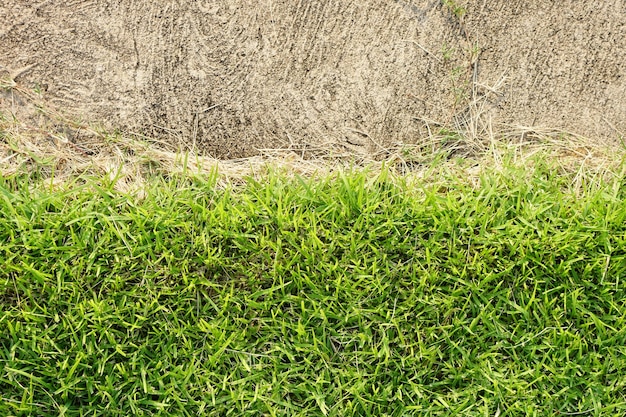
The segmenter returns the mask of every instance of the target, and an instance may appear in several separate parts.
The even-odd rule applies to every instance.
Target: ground
[[[482,117],[485,130],[524,132],[549,128],[573,133],[608,143],[617,141],[626,129],[626,81],[622,69],[626,59],[626,6],[623,2],[535,1],[531,3],[516,1],[417,0],[413,1],[250,0],[154,2],[148,0],[43,2],[7,0],[0,7],[0,57],[0,74],[27,90],[40,92],[48,105],[64,112],[68,117],[144,135],[224,159],[254,156],[287,149],[308,157],[330,154],[368,156],[379,159],[434,132],[442,125],[468,131],[468,122]],[[4,115],[21,111],[15,95],[0,95],[0,110]],[[80,145],[81,135],[66,128],[64,134]]]

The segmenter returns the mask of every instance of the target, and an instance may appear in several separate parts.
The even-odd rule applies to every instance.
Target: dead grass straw
[[[53,185],[60,185],[83,175],[116,179],[116,188],[123,192],[140,192],[146,179],[152,175],[205,175],[217,170],[222,184],[241,181],[245,177],[263,177],[269,169],[305,176],[351,167],[393,167],[403,174],[423,178],[432,173],[433,163],[444,170],[459,170],[460,176],[475,182],[483,167],[497,168],[510,163],[523,165],[539,154],[551,159],[566,173],[572,174],[580,184],[590,179],[607,179],[623,168],[624,150],[598,143],[576,134],[559,130],[530,126],[494,125],[485,106],[485,96],[472,99],[466,107],[453,117],[453,123],[447,125],[424,120],[429,135],[408,144],[399,144],[368,155],[355,155],[338,148],[291,147],[280,149],[259,149],[258,156],[233,160],[219,160],[202,154],[201,149],[178,146],[157,141],[139,134],[114,132],[71,118],[46,103],[40,94],[23,88],[12,79],[4,77],[0,82],[0,175],[7,176],[36,171]]]

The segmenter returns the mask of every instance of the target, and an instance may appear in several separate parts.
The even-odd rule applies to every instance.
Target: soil
[[[160,2],[149,0],[56,1],[4,0],[0,5],[0,69],[21,86],[43,92],[49,104],[75,117],[125,131],[143,134],[187,147],[198,146],[204,153],[224,159],[256,155],[271,149],[290,149],[310,155],[327,152],[379,155],[389,148],[413,143],[438,125],[450,125],[466,115],[470,104],[479,102],[494,123],[555,128],[609,142],[626,132],[626,1],[585,2],[576,0],[477,0],[473,1],[409,0],[183,0]],[[16,101],[0,97],[0,112],[15,111]],[[456,13],[444,3],[462,6]]]

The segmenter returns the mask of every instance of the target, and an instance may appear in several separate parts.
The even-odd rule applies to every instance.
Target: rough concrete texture
[[[312,154],[338,148],[350,153],[380,154],[385,148],[415,141],[437,123],[448,124],[463,116],[468,102],[480,99],[494,122],[562,129],[604,141],[616,140],[626,127],[626,3],[622,0],[591,1],[511,0],[442,1],[438,0],[180,0],[161,2],[146,0],[57,1],[4,0],[0,6],[0,71],[12,76],[19,85],[43,89],[50,104],[77,117],[187,145],[196,145],[210,155],[227,158],[254,155],[265,149],[287,148]],[[0,109],[16,105],[4,96]]]

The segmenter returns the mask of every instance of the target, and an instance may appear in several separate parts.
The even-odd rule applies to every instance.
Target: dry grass
[[[270,169],[307,176],[348,167],[367,167],[376,171],[376,167],[388,166],[421,179],[433,173],[433,165],[442,171],[456,170],[458,175],[475,183],[483,167],[497,168],[510,163],[524,165],[540,154],[555,160],[565,173],[574,174],[574,180],[579,183],[595,179],[609,179],[623,169],[624,148],[595,143],[591,140],[575,134],[551,129],[525,126],[493,125],[484,104],[488,94],[497,94],[497,86],[487,89],[487,94],[477,95],[478,86],[474,85],[471,101],[454,117],[451,126],[422,119],[430,134],[412,144],[399,144],[393,147],[378,147],[375,153],[368,155],[352,155],[339,148],[290,147],[279,149],[259,149],[259,156],[232,160],[220,160],[202,155],[199,149],[168,144],[139,134],[112,132],[69,117],[47,104],[39,93],[24,89],[10,77],[0,75],[0,175],[8,176],[37,170],[41,178],[56,186],[85,175],[115,179],[117,190],[127,192],[141,192],[145,180],[152,175],[202,175],[217,171],[223,184],[237,182],[246,176],[261,177]]]

